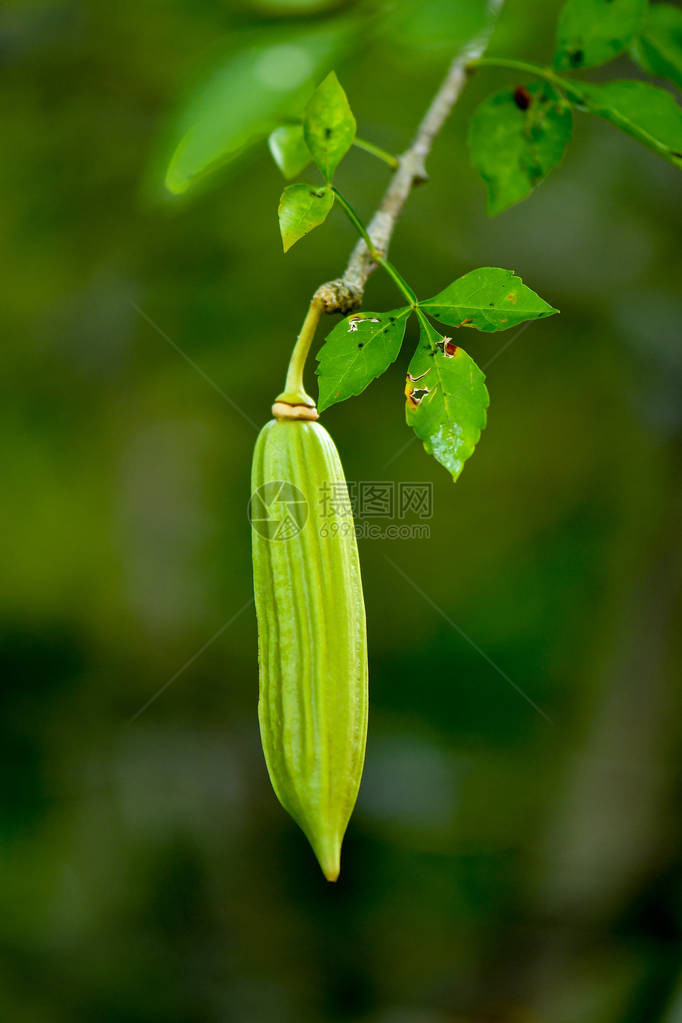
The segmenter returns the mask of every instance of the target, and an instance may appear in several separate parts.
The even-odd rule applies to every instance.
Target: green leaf
[[[301,124],[292,124],[290,125],[281,125],[270,134],[268,141],[270,152],[285,178],[291,179],[297,176],[310,163],[312,158],[303,136],[303,128]]]
[[[527,321],[546,317],[558,312],[524,284],[512,271],[499,268],[479,268],[468,273],[451,284],[432,298],[420,303],[420,308],[441,322],[456,327],[470,327],[487,332],[503,330]]]
[[[647,72],[670,80],[682,89],[682,9],[666,3],[658,3],[650,6],[640,36],[634,40],[631,53],[634,59]]]
[[[503,90],[492,95],[477,108],[470,123],[468,141],[473,165],[480,173],[487,185],[487,211],[491,216],[498,213],[529,195],[535,186],[560,162],[571,135],[572,117],[570,106],[550,84],[535,83],[524,87]]]
[[[434,61],[451,58],[478,37],[484,35],[492,26],[501,6],[498,0],[428,0],[403,0],[398,4],[393,5],[388,30],[391,45],[409,53],[411,63],[417,61],[433,65]]]
[[[581,105],[589,112],[607,120],[676,166],[682,169],[682,110],[668,91],[640,81],[612,81],[602,85],[581,82],[577,91],[581,96]]]
[[[401,348],[407,321],[412,311],[409,306],[384,313],[366,312],[354,314],[339,322],[328,336],[318,354],[319,397],[318,406],[320,411],[351,396],[360,394],[372,380],[378,377],[395,361]]]
[[[285,187],[281,197],[278,210],[280,230],[285,253],[302,237],[324,222],[334,204],[334,195],[331,189],[326,186],[320,187],[299,183]]]
[[[250,0],[248,6],[271,17],[275,14],[290,16],[310,15],[314,13],[338,6],[338,0]]]
[[[554,64],[559,69],[586,67],[602,64],[612,59],[625,49],[639,30],[646,8],[646,0],[569,0],[562,9],[559,19]]]
[[[303,123],[304,137],[315,162],[327,181],[331,181],[335,169],[352,144],[356,133],[356,122],[344,91],[335,74],[332,70],[317,88],[307,104],[304,114]]]
[[[164,183],[171,193],[181,194],[205,174],[234,160],[256,143],[264,139],[279,122],[290,116],[298,117],[312,90],[312,82],[332,64],[358,43],[357,32],[349,29],[349,22],[335,19],[305,30],[298,27],[255,32],[192,94],[179,115],[175,135],[181,137],[170,160]]]
[[[451,338],[443,337],[428,322],[422,321],[419,345],[409,365],[405,391],[406,397],[406,420],[423,442],[425,450],[449,471],[455,481],[460,474],[464,463],[472,454],[486,423],[486,410],[490,402],[483,373],[467,353],[453,343]]]

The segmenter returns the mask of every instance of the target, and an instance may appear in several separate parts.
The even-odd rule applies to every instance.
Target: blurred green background
[[[532,325],[489,366],[490,423],[457,485],[416,443],[390,461],[410,437],[403,414],[404,359],[364,395],[324,414],[351,480],[434,481],[431,539],[360,541],[370,640],[371,710],[366,771],[337,886],[326,884],[304,839],[272,795],[259,746],[255,620],[250,598],[249,471],[256,431],[130,303],[134,304],[257,424],[265,422],[310,295],[318,284],[341,273],[354,238],[340,211],[284,258],[275,219],[281,179],[265,148],[181,200],[160,199],[159,177],[181,98],[249,34],[284,20],[295,30],[303,15],[364,17],[363,5],[256,0],[93,5],[35,0],[5,6],[0,21],[2,44],[3,399],[2,784],[0,1017],[17,1023],[185,1023],[355,1020],[370,1023],[633,1023],[682,1020],[682,848],[680,844],[679,528],[680,234],[679,172],[609,126],[578,115],[567,159],[529,200],[491,221],[484,214],[484,188],[466,159],[466,123],[477,102],[514,76],[483,70],[472,79],[429,160],[430,183],[413,193],[394,239],[391,256],[419,293],[428,294],[479,264],[513,268],[563,315]],[[395,152],[404,148],[447,65],[450,39],[442,35],[405,49],[373,28],[370,39],[337,67],[364,136]],[[488,52],[548,60],[559,3],[509,0]],[[355,150],[339,171],[339,184],[367,218],[387,183],[388,169]],[[463,343],[483,365],[509,337],[471,334]],[[391,283],[374,276],[366,292],[369,309],[395,305]],[[552,719],[547,722],[459,633],[464,632]],[[636,75],[625,59],[586,77]],[[400,577],[385,556],[400,565],[443,614]]]

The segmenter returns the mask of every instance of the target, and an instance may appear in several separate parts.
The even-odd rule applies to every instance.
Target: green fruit
[[[258,622],[260,679],[259,716],[262,743],[270,779],[279,801],[304,831],[328,880],[338,879],[341,843],[358,794],[365,752],[368,699],[368,676],[365,613],[356,538],[346,483],[339,457],[331,437],[318,422],[277,418],[269,422],[258,436],[253,459],[251,509],[255,599]]]

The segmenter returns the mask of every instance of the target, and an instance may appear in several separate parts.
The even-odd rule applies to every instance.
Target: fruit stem
[[[306,361],[316,330],[324,309],[323,303],[314,297],[310,304],[305,318],[290,357],[286,378],[284,391],[276,397],[276,402],[294,406],[305,406],[315,410],[315,401],[306,393],[303,381],[303,375]]]

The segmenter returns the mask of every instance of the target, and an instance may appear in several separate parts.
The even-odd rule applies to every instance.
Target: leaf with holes
[[[336,325],[318,353],[319,398],[318,407],[320,411],[351,396],[360,394],[370,382],[379,376],[395,361],[402,345],[407,321],[412,311],[409,306],[392,311],[380,313],[366,312],[351,315]]]
[[[345,93],[334,72],[330,72],[314,92],[305,109],[303,120],[304,138],[315,162],[327,181],[331,180],[337,166],[352,144],[356,133],[356,123]]]
[[[572,118],[570,106],[550,84],[535,83],[513,89],[505,89],[492,95],[477,108],[470,123],[468,142],[472,162],[487,184],[487,213],[494,216],[529,195],[537,184],[560,162],[571,136]]]
[[[486,332],[504,330],[524,322],[549,316],[558,312],[524,284],[511,270],[487,267],[474,270],[455,281],[442,291],[432,298],[420,303],[420,308],[441,322],[454,327],[471,327]]]
[[[666,3],[654,3],[649,8],[640,35],[634,40],[631,50],[634,59],[647,72],[670,80],[682,89],[682,9]]]
[[[299,183],[285,187],[281,196],[278,211],[280,230],[285,253],[302,237],[324,222],[334,204],[334,194],[328,186],[318,187]]]
[[[602,64],[612,59],[625,49],[639,30],[646,10],[647,0],[569,0],[562,9],[559,19],[554,64],[559,69],[588,67]]]
[[[585,110],[610,122],[682,170],[682,109],[675,101],[670,93],[662,89],[640,81],[612,81],[601,85],[581,82],[574,92],[580,93],[581,104]]]
[[[405,389],[406,399],[406,421],[423,443],[425,450],[449,471],[454,481],[459,477],[465,461],[471,456],[487,421],[486,410],[490,402],[483,372],[465,351],[454,344],[451,338],[443,337],[428,321],[422,321],[419,344],[409,365]]]
[[[312,158],[303,136],[303,128],[301,124],[286,124],[278,127],[270,135],[268,141],[270,152],[285,178],[291,179],[297,176],[311,162]]]

